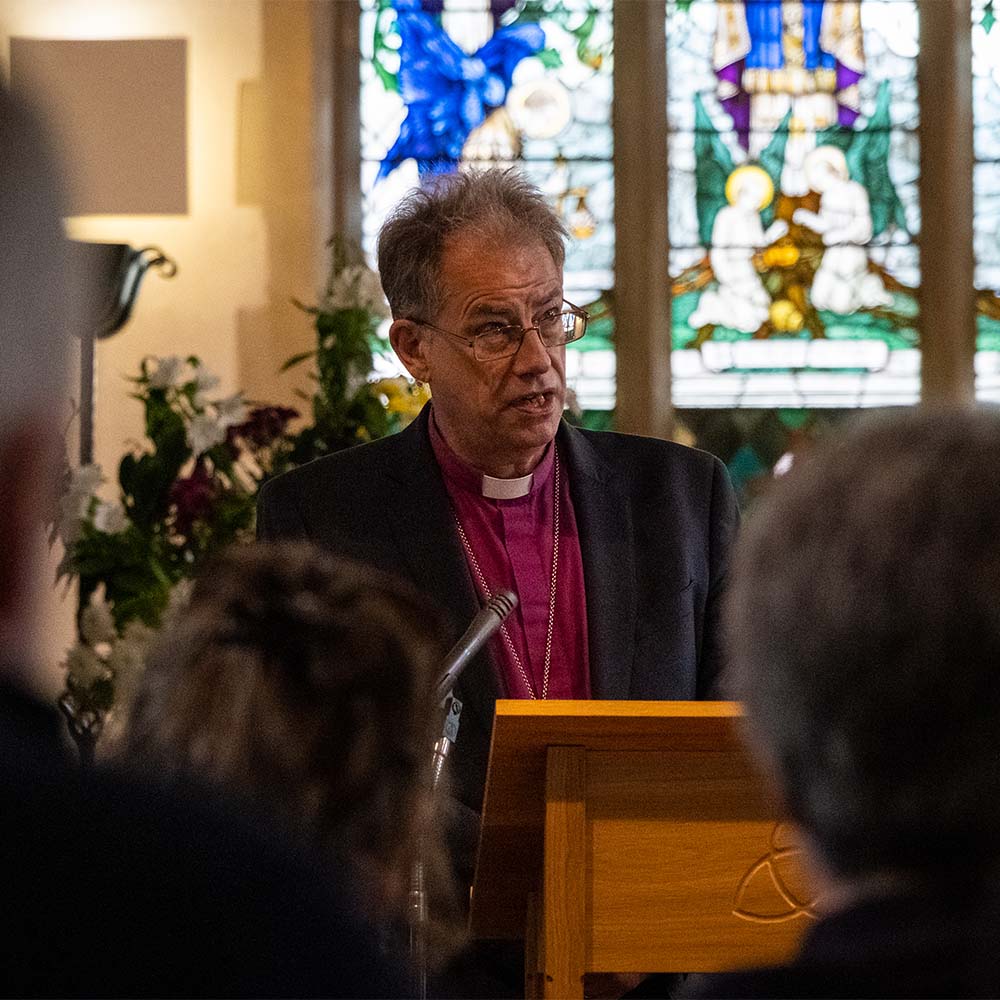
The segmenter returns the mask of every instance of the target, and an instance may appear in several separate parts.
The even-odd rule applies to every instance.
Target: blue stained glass
[[[371,258],[378,229],[393,206],[428,173],[515,163],[545,192],[571,231],[565,267],[566,298],[585,306],[613,287],[614,246],[611,106],[612,0],[361,0],[361,140],[364,249]],[[583,409],[609,408],[614,402],[614,359],[610,341],[597,323],[596,332],[569,349],[568,376]]]

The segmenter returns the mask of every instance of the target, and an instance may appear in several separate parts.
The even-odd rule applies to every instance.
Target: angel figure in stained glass
[[[851,179],[845,154],[834,146],[823,145],[816,148],[806,157],[805,170],[810,188],[820,195],[819,212],[797,207],[792,221],[809,228],[821,236],[825,249],[811,288],[810,297],[815,308],[845,315],[862,308],[875,308],[892,305],[894,299],[886,290],[880,277],[869,270],[866,246],[873,237],[873,224],[868,193],[863,184]]]
[[[731,117],[740,143],[755,158],[783,117],[790,113],[790,135],[780,187],[786,195],[797,196],[807,193],[803,169],[804,158],[816,144],[815,133],[823,128],[852,126],[860,113],[858,83],[866,71],[859,3],[855,0],[729,0],[719,4],[712,66],[717,77],[719,102]]]
[[[723,325],[747,334],[759,329],[768,318],[771,301],[753,261],[754,252],[786,234],[788,227],[784,220],[774,220],[765,232],[760,214],[774,199],[774,186],[768,173],[757,165],[744,165],[735,169],[728,178],[725,189],[727,205],[719,209],[712,225],[709,260],[718,286],[703,292],[696,308],[688,320],[693,329],[711,325]]]

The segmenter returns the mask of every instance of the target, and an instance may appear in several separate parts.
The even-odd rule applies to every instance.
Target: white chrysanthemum
[[[80,617],[80,633],[85,642],[91,647],[95,647],[102,643],[111,643],[118,637],[111,609],[104,597],[104,591],[103,586],[93,592],[87,605],[83,610]]]
[[[184,359],[175,355],[157,359],[157,368],[149,377],[149,384],[151,388],[164,389],[180,384],[184,381],[183,376],[187,363]]]
[[[116,534],[124,531],[128,524],[128,518],[122,505],[116,502],[102,502],[98,503],[93,516],[94,525],[98,530],[108,534]]]
[[[197,414],[192,420],[187,430],[187,441],[195,456],[202,454],[223,441],[226,435],[226,427],[219,419],[209,414]]]
[[[80,687],[86,688],[107,674],[107,667],[95,651],[79,641],[67,654],[66,665],[69,674]]]

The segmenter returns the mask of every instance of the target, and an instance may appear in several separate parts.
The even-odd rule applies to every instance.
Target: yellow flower
[[[776,330],[784,332],[798,332],[803,328],[804,318],[801,311],[789,299],[780,299],[772,303],[770,310],[770,320],[772,325]]]
[[[798,247],[793,244],[787,243],[783,244],[777,244],[767,248],[763,253],[763,265],[768,268],[779,267],[792,267],[798,262],[800,255]]]

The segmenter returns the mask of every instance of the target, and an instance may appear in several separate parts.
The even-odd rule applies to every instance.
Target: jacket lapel
[[[452,627],[447,639],[449,644],[457,641],[480,607],[452,517],[450,501],[430,443],[428,430],[429,404],[411,425],[395,437],[399,447],[385,473],[394,484],[387,513],[410,579],[422,582],[422,591],[448,614]],[[464,704],[463,719],[468,711],[479,716],[488,734],[492,721],[495,701],[499,693],[489,653],[482,653],[469,663],[458,684],[458,693]]]
[[[601,458],[583,433],[564,423],[558,437],[570,466],[572,496],[579,534],[586,592],[589,655],[592,697],[603,699],[626,699],[629,695],[635,634],[636,602],[632,519],[630,505],[619,484],[617,471]]]

